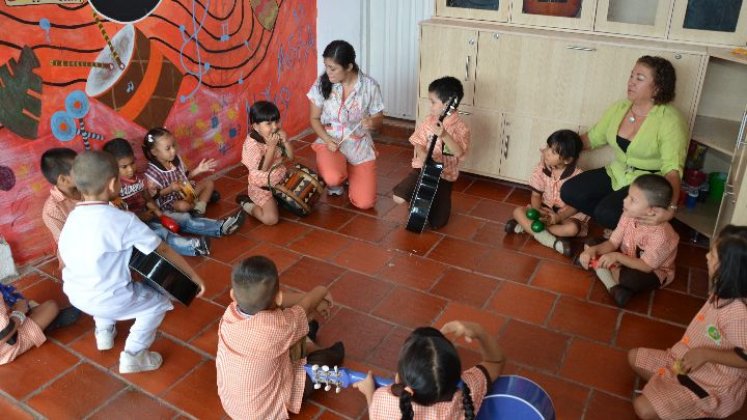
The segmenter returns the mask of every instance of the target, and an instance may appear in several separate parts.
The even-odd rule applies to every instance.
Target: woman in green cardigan
[[[561,189],[561,199],[567,204],[590,216],[606,228],[614,230],[622,213],[623,201],[633,180],[642,174],[653,173],[663,175],[672,185],[674,193],[669,212],[664,215],[667,220],[672,218],[676,210],[688,142],[688,131],[684,119],[671,103],[675,95],[675,70],[669,61],[661,57],[643,56],[636,62],[627,83],[627,99],[615,103],[607,109],[603,116],[591,130],[582,136],[585,150],[609,144],[615,152],[615,161],[603,168],[587,171],[566,181]]]

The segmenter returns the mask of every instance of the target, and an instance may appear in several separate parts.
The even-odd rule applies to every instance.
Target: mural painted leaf
[[[42,79],[31,70],[40,67],[40,62],[31,48],[26,46],[22,49],[19,62],[12,58],[0,68],[0,122],[11,131],[20,136],[32,140],[37,138],[41,107]]]

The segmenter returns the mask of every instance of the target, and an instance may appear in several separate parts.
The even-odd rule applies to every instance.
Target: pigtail
[[[412,396],[408,391],[403,390],[400,395],[399,400],[399,404],[402,415],[401,420],[414,420],[414,411],[412,405]]]
[[[475,410],[473,401],[471,395],[471,391],[467,384],[463,382],[462,387],[462,400],[464,412],[465,420],[473,420],[475,417]]]

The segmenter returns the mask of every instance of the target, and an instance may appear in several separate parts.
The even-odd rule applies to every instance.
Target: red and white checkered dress
[[[658,225],[644,225],[632,218],[622,215],[617,226],[608,240],[619,249],[621,253],[633,258],[639,258],[650,267],[653,268],[661,283],[661,288],[674,281],[675,271],[675,262],[679,240],[679,236],[668,222]]]
[[[531,188],[542,196],[542,204],[552,209],[557,207],[558,211],[566,207],[560,196],[560,190],[562,186],[566,181],[582,172],[580,168],[573,166],[567,166],[565,171],[559,175],[556,175],[541,162],[535,168],[530,176],[529,183]],[[577,220],[580,224],[579,234],[585,237],[586,231],[585,227],[589,220],[589,216],[580,212],[576,212],[571,218]]]
[[[413,403],[414,418],[420,420],[464,419],[462,392],[458,390],[453,396],[451,401],[437,403],[430,406],[423,406]],[[381,420],[400,419],[402,415],[399,405],[399,397],[393,394],[390,386],[377,389],[374,393],[373,399],[369,408],[369,419],[374,420]],[[477,414],[488,389],[488,379],[485,373],[476,366],[463,372],[462,377],[463,382],[469,386],[475,411]]]
[[[10,363],[20,355],[34,346],[38,347],[46,341],[46,337],[41,329],[31,318],[27,318],[17,331],[18,334],[16,343],[12,345],[5,343],[0,344],[0,365]],[[14,321],[10,320],[8,312],[8,308],[2,296],[0,296],[0,330],[4,329],[9,323]]]
[[[724,350],[732,350],[736,347],[747,348],[747,306],[744,302],[736,300],[726,304],[723,300],[718,303],[725,306],[718,308],[708,301],[701,309],[689,325],[682,339],[668,350],[638,349],[635,366],[654,374],[643,389],[643,394],[652,404],[658,416],[664,419],[676,419],[709,417],[722,418],[730,415],[742,408],[747,392],[747,369],[741,369],[713,363],[708,363],[687,375],[710,395],[701,399],[689,389],[679,383],[671,368],[676,360],[681,359],[691,348],[706,348]]]
[[[296,413],[300,410],[305,383],[304,358],[292,363],[288,349],[308,333],[308,320],[302,307],[296,305],[291,308],[261,311],[254,315],[246,315],[238,309],[234,301],[226,310],[220,323],[218,347],[216,361],[218,393],[225,411],[234,419],[289,419],[288,412]]]
[[[280,146],[275,149],[275,156],[267,158],[266,154],[268,147],[263,138],[256,132],[252,131],[245,140],[243,145],[241,162],[246,166],[249,172],[248,177],[248,185],[247,194],[253,202],[260,207],[273,198],[271,192],[265,187],[268,187],[268,177],[269,171],[265,171],[261,170],[264,160],[270,158],[272,162],[270,169],[275,165],[283,161]],[[286,174],[286,167],[280,166],[273,170],[269,181],[273,186],[283,182]]]
[[[50,230],[56,244],[59,240],[59,237],[66,220],[71,211],[75,208],[77,201],[67,197],[55,186],[50,189],[50,194],[43,207],[42,214],[42,219],[45,225]]]
[[[442,153],[442,146],[443,142],[441,138],[437,139],[433,154],[433,159],[437,162],[443,162],[444,168],[440,178],[452,182],[457,180],[459,173],[459,164],[463,161],[469,147],[470,141],[470,129],[455,112],[445,118],[442,124],[445,132],[449,134],[453,140],[463,148],[464,152],[460,158],[448,155],[444,156]],[[411,144],[421,146],[428,149],[430,137],[432,136],[438,117],[429,114],[416,128],[409,140]],[[412,167],[417,169],[422,168],[422,163],[413,157],[412,163]]]

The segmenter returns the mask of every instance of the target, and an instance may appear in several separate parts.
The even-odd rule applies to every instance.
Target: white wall
[[[318,61],[318,72],[320,75],[323,70],[323,60],[321,56],[326,46],[332,41],[339,39],[349,42],[354,48],[358,57],[357,62],[360,62],[362,33],[362,13],[364,0],[317,0],[317,39]]]

